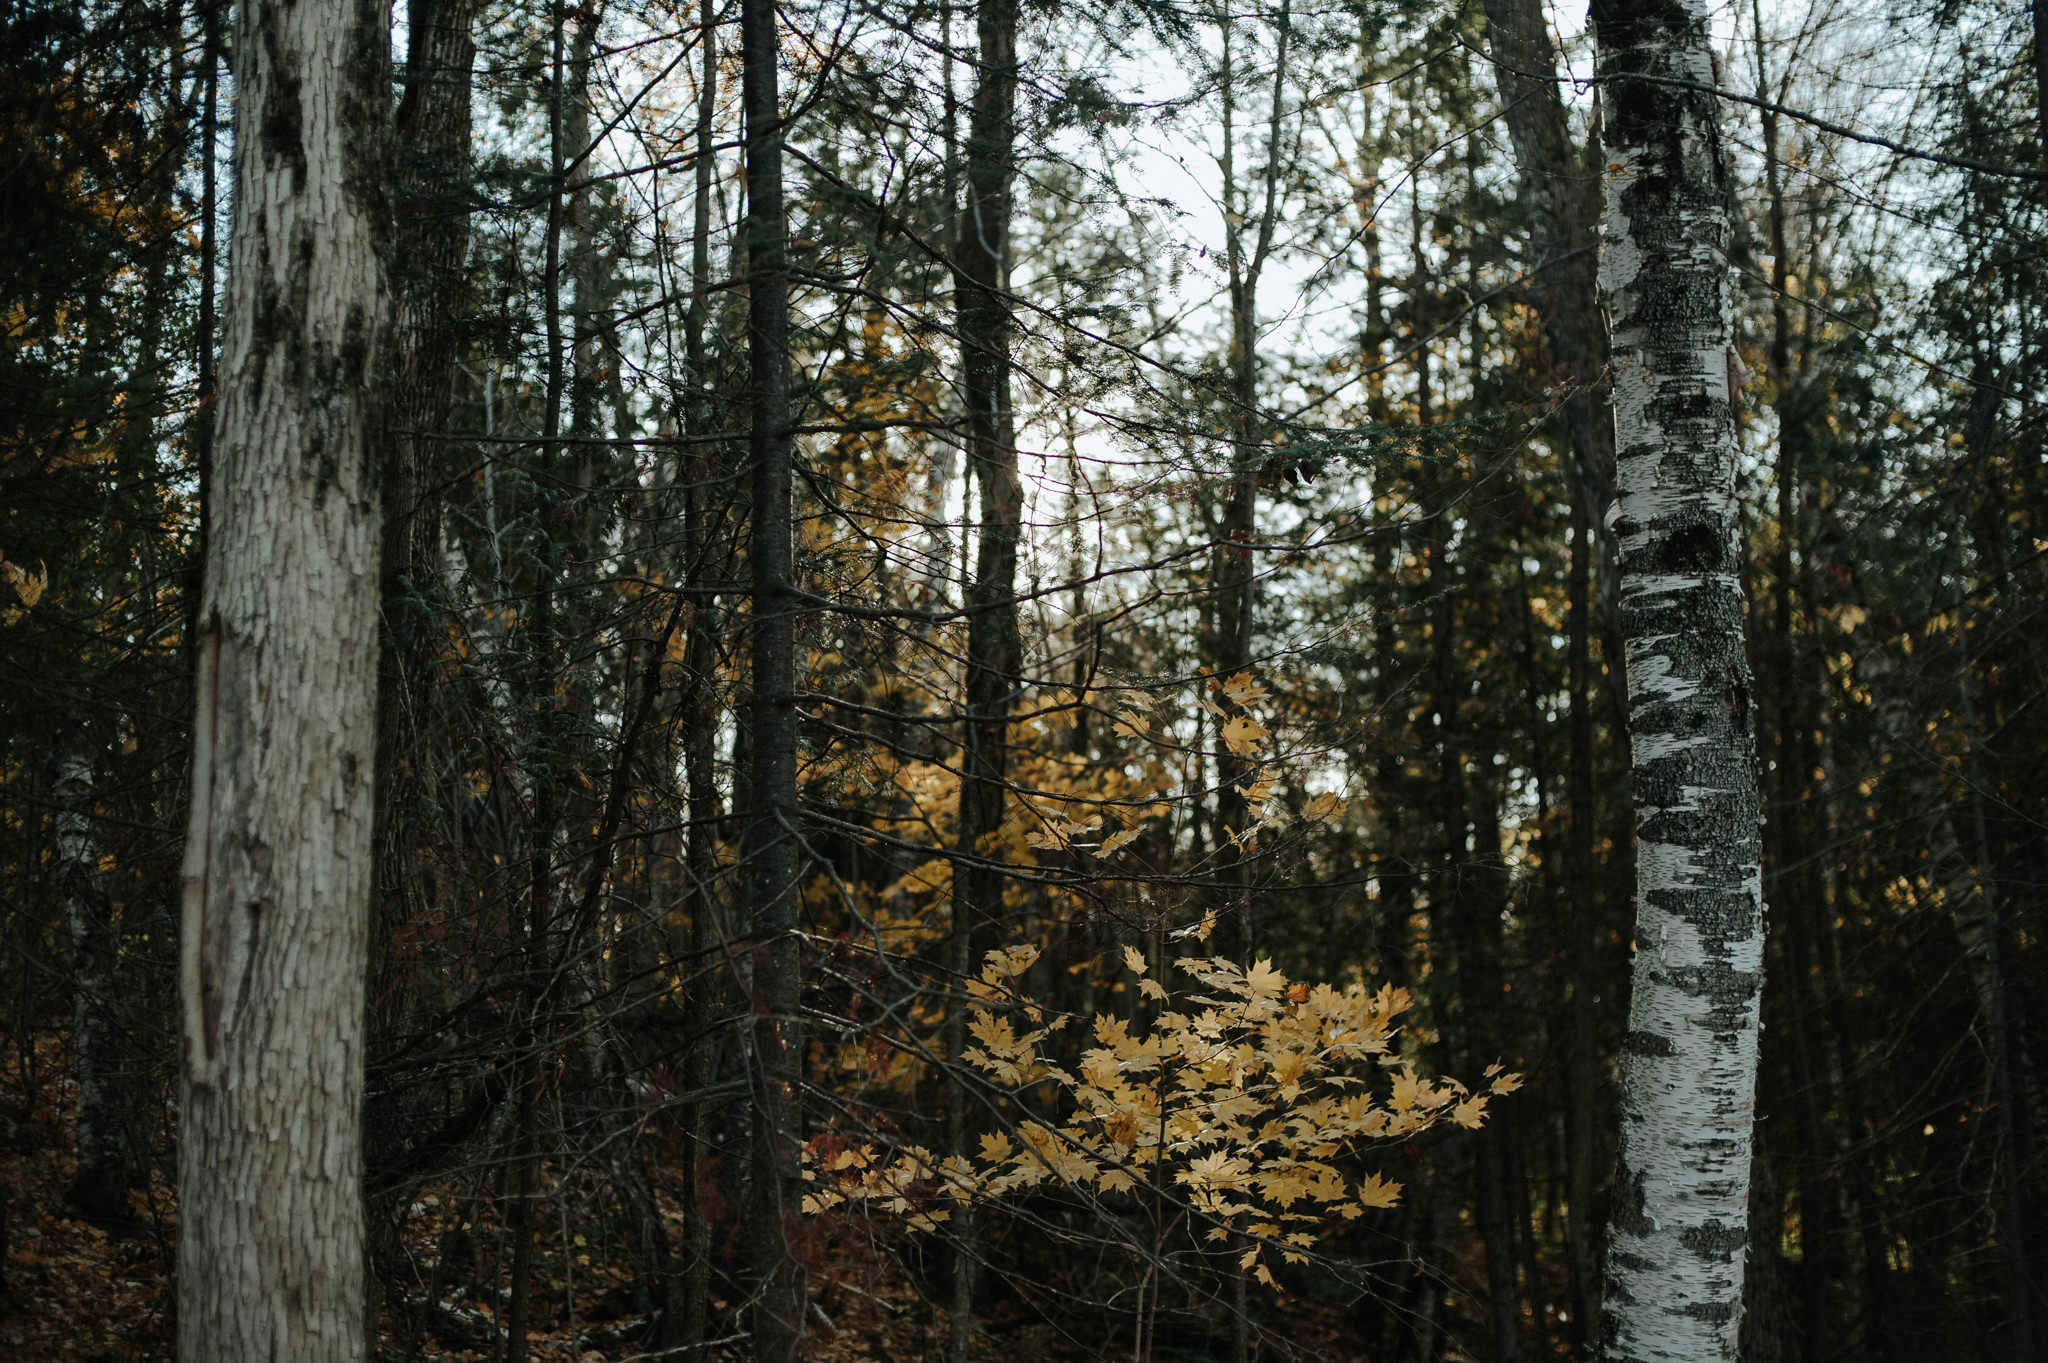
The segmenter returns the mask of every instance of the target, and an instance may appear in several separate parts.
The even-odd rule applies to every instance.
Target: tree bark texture
[[[372,0],[317,6],[251,0],[236,13],[239,128],[221,403],[196,692],[191,812],[185,853],[180,955],[183,1056],[178,1334],[184,1360],[360,1360],[366,1353],[359,1141],[376,703],[380,504],[374,469],[382,438],[391,306],[385,271],[390,219],[388,9]]]
[[[1640,75],[1714,84],[1706,6],[1698,0],[1606,0],[1593,8],[1606,109],[1609,180],[1600,280],[1612,326],[1618,498],[1608,520],[1620,554],[1637,852],[1636,953],[1621,1076],[1622,1121],[1604,1300],[1603,1351],[1609,1361],[1735,1359],[1743,1289],[1763,938],[1759,788],[1738,539],[1727,180],[1713,97],[1635,78]]]
[[[742,0],[740,23],[747,196],[746,220],[751,489],[752,643],[748,814],[742,840],[744,894],[749,909],[750,999],[754,1033],[752,1172],[743,1200],[744,1234],[756,1280],[752,1316],[754,1356],[761,1363],[782,1363],[794,1356],[802,1334],[808,1295],[803,1269],[792,1250],[791,1235],[802,1197],[797,1155],[802,1136],[798,912],[799,834],[796,779],[797,731],[792,536],[792,459],[787,239],[782,166],[783,126],[779,105],[779,29],[774,0]]]

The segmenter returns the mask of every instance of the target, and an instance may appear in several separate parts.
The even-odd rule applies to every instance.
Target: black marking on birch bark
[[[1740,1251],[1746,1246],[1748,1238],[1746,1227],[1728,1226],[1719,1222],[1710,1222],[1703,1226],[1688,1229],[1680,1235],[1680,1243],[1703,1255],[1731,1255]]]
[[[1624,1051],[1633,1054],[1656,1056],[1669,1056],[1675,1053],[1675,1049],[1669,1039],[1653,1033],[1641,1031],[1631,1031],[1626,1034],[1623,1044]]]

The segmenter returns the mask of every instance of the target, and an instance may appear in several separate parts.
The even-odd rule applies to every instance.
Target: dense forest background
[[[762,935],[752,727],[746,194],[736,8],[717,0],[408,0],[395,17],[394,271],[402,334],[390,388],[365,1197],[381,1357],[744,1357],[754,1275],[740,1208],[765,1183],[752,1123],[778,1121],[804,1166],[808,1347],[822,1358],[1590,1358],[1632,945],[1631,832],[1591,266],[1604,162],[1584,14],[1532,0],[1041,4],[797,0],[780,8],[794,453],[795,778],[795,936]],[[2048,1023],[2043,399],[2048,399],[2048,62],[2025,7],[1989,0],[1750,3],[1716,12],[1723,136],[1733,167],[1749,634],[1765,781],[1769,929],[1744,1352],[1747,1359],[2038,1359],[2048,1332]],[[0,70],[0,998],[0,1342],[16,1357],[167,1357],[176,1238],[178,902],[237,82],[225,6],[27,0],[10,8]],[[1385,1045],[1375,1068],[1267,1072],[1228,1103],[1159,1045],[1188,997],[1224,1018],[1341,1017]],[[1301,1171],[1257,1184],[1226,1165],[1102,1164],[1138,1084],[1167,1145],[1168,1099],[1259,1142],[1308,1121]],[[801,980],[801,1054],[756,1054],[757,973]],[[1343,1124],[1346,1093],[1377,1093],[1394,1122]],[[786,1063],[795,1102],[761,1096]]]

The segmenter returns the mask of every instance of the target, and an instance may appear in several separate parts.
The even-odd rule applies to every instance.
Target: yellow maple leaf
[[[1001,949],[992,949],[986,952],[982,978],[991,985],[1006,979],[1012,979],[1025,972],[1038,958],[1041,950],[1036,945],[1028,943]]]
[[[1316,796],[1309,800],[1304,808],[1304,818],[1309,821],[1318,823],[1327,822],[1341,816],[1345,809],[1345,803],[1334,794],[1324,793]]]
[[[1249,706],[1267,695],[1266,690],[1247,673],[1238,673],[1220,683],[1219,688],[1227,697],[1240,706]]]
[[[33,608],[47,589],[48,581],[47,567],[39,561],[37,573],[0,558],[0,575],[4,575],[25,608]]]
[[[1246,983],[1250,997],[1254,999],[1279,997],[1287,987],[1286,977],[1274,967],[1269,957],[1257,960],[1246,976]]]
[[[1127,1171],[1113,1167],[1105,1167],[1097,1174],[1097,1187],[1102,1192],[1128,1191],[1136,1186],[1136,1181]]]
[[[1129,828],[1104,839],[1097,851],[1098,856],[1107,856],[1116,852],[1138,839],[1142,834],[1142,828]]]
[[[1134,947],[1128,945],[1123,948],[1124,961],[1128,969],[1141,976],[1146,975],[1148,968],[1148,964],[1144,956]]]
[[[1390,1208],[1398,1202],[1402,1187],[1400,1183],[1387,1180],[1377,1174],[1369,1174],[1358,1183],[1358,1201],[1364,1207],[1381,1209]]]
[[[1397,1071],[1393,1078],[1389,1105],[1397,1112],[1411,1111],[1425,1095],[1425,1085],[1408,1069]]]
[[[1225,722],[1221,730],[1221,736],[1228,749],[1237,756],[1249,758],[1256,753],[1257,740],[1266,736],[1268,731],[1254,720],[1246,716],[1237,716]]]

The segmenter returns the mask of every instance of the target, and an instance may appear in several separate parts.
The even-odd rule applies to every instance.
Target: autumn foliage
[[[1173,963],[1195,983],[1175,992],[1150,976],[1149,962],[1134,948],[1124,947],[1123,964],[1139,980],[1140,1020],[1100,1013],[1071,1069],[1049,1053],[1071,1018],[1048,1015],[1016,986],[1040,952],[1027,945],[989,952],[973,990],[970,1028],[977,1044],[963,1057],[987,1079],[1008,1127],[981,1135],[978,1157],[939,1158],[921,1145],[890,1151],[838,1144],[822,1159],[813,1141],[804,1209],[812,1214],[850,1205],[898,1214],[915,1228],[930,1229],[949,1217],[948,1203],[1009,1195],[1050,1182],[1071,1190],[1171,1199],[1203,1226],[1207,1241],[1243,1246],[1238,1263],[1274,1286],[1266,1252],[1300,1263],[1321,1226],[1395,1204],[1402,1186],[1377,1173],[1345,1168],[1344,1156],[1376,1142],[1398,1141],[1443,1124],[1478,1129],[1491,1096],[1514,1092],[1521,1079],[1492,1065],[1484,1091],[1422,1073],[1415,1059],[1397,1050],[1395,1019],[1411,1005],[1407,990],[1291,982],[1266,959],[1246,969],[1225,959],[1184,957]]]

